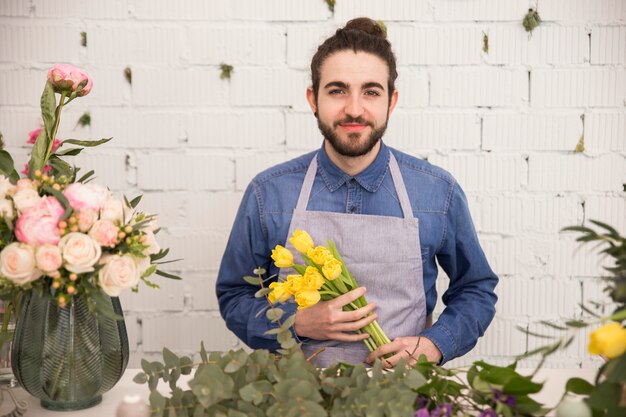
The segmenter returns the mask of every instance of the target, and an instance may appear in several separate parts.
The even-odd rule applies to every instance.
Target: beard
[[[317,116],[318,127],[324,137],[338,154],[348,157],[359,157],[369,153],[383,136],[387,127],[388,116],[383,126],[377,129],[370,123],[359,117],[355,118],[349,117],[333,123],[333,127],[326,124]],[[360,140],[364,133],[357,132],[349,133],[347,137],[348,141],[342,141],[334,130],[342,123],[357,123],[367,125],[371,127],[372,131],[369,136],[362,143]]]

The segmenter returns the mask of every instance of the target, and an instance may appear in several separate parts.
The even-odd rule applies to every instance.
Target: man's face
[[[388,67],[384,60],[370,53],[347,50],[332,54],[324,62],[321,68],[318,96],[316,101],[312,90],[307,90],[307,97],[313,111],[317,113],[318,125],[323,135],[336,153],[347,157],[357,157],[369,153],[379,142],[386,128],[388,118],[397,101],[397,91],[394,91],[390,101],[387,84],[388,78]]]

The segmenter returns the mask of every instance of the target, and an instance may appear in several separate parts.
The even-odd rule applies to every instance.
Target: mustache
[[[341,120],[334,122],[334,127],[336,127],[340,125],[341,124],[353,123],[365,125],[369,126],[373,128],[374,127],[372,123],[366,120],[361,117],[360,116],[355,118],[349,116]]]

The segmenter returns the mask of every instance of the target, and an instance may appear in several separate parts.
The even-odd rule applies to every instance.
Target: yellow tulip
[[[310,307],[314,305],[319,301],[321,297],[318,291],[310,290],[301,291],[295,295],[295,300],[298,305],[298,310]]]
[[[326,247],[322,246],[317,246],[316,248],[312,248],[307,251],[307,256],[315,263],[319,265],[323,265],[327,259],[334,259],[331,253]]]
[[[271,304],[282,303],[288,300],[292,296],[285,287],[285,282],[273,282],[268,286],[273,290],[268,295],[268,299]]]
[[[303,278],[303,290],[314,290],[316,291],[320,289],[325,282],[323,277],[320,273],[316,267],[308,266],[305,271]]]
[[[287,268],[293,266],[293,254],[287,249],[280,245],[276,245],[275,249],[272,252],[271,257],[274,261],[275,265],[279,268]]]
[[[314,243],[312,239],[309,234],[305,231],[301,230],[294,230],[293,237],[289,239],[290,242],[298,252],[302,253],[306,253],[314,247]]]
[[[295,275],[288,275],[284,285],[286,289],[290,294],[295,295],[302,290],[303,286],[303,275],[293,274]]]
[[[591,354],[602,354],[611,359],[619,356],[626,352],[626,330],[618,322],[611,322],[597,329],[591,333],[588,349]]]
[[[326,260],[322,268],[322,272],[327,279],[331,281],[337,278],[341,274],[342,270],[342,262],[334,258]]]

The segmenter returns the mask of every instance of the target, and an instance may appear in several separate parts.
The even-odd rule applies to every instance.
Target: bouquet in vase
[[[302,230],[296,230],[289,241],[301,255],[306,265],[294,264],[293,254],[283,246],[277,245],[273,251],[271,256],[276,266],[280,268],[293,268],[298,274],[288,275],[285,279],[273,282],[269,285],[268,301],[272,304],[287,301],[293,296],[299,310],[314,305],[321,300],[326,301],[334,299],[352,290],[358,288],[358,284],[344,263],[340,254],[332,241],[328,241],[326,246],[316,246],[308,233]],[[357,331],[367,333],[371,336],[363,341],[370,352],[390,342],[388,338],[376,320]],[[362,296],[343,307],[343,311],[353,311],[367,305],[366,297]]]

